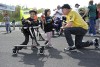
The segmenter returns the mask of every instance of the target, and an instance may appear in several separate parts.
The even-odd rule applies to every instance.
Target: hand
[[[30,24],[32,23],[28,20],[25,21]]]
[[[62,24],[63,28],[66,24],[64,21]]]
[[[66,28],[62,26],[61,29],[65,29]]]

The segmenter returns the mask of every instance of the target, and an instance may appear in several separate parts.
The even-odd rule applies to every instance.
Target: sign
[[[15,7],[13,6],[9,6],[4,4],[0,4],[0,10],[6,10],[11,11],[15,11]]]

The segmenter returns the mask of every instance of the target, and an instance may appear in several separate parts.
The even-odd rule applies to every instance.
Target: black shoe
[[[44,48],[45,50],[44,46],[41,46],[40,50],[40,54],[44,54]]]
[[[95,38],[97,39],[94,39],[94,44],[95,48],[99,48],[99,38]]]
[[[12,32],[11,30],[10,33]]]
[[[13,49],[12,49],[14,54],[17,54],[19,50],[15,48]]]

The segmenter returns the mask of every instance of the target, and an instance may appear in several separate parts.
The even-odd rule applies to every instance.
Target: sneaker
[[[13,50],[13,54],[17,54],[19,50],[20,49],[15,48],[11,49]]]
[[[69,47],[64,49],[64,51],[71,50],[75,50],[77,48],[72,46],[71,46]]]
[[[40,54],[44,54],[44,51],[45,47],[43,46],[41,46],[40,50]]]
[[[95,48],[99,48],[99,38],[95,38],[97,39],[94,39],[94,46]]]
[[[12,32],[11,30],[10,33]]]

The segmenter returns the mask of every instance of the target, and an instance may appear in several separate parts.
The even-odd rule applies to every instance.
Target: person
[[[10,22],[10,18],[7,13],[4,15],[3,21],[5,22],[6,30],[7,33],[11,33]]]
[[[39,42],[38,44],[37,40],[35,36],[35,33],[33,28],[31,28],[32,33],[34,37],[32,37],[32,36],[29,30],[29,27],[38,26],[38,21],[37,23],[36,19],[33,18],[36,17],[37,13],[36,11],[32,10],[29,11],[30,17],[26,19],[22,18],[22,22],[23,28],[22,26],[22,31],[25,37],[25,41],[21,44],[19,45],[27,45],[29,41],[29,36],[30,34],[31,38],[34,38],[34,39],[36,43],[36,44],[33,45],[32,43],[32,48],[37,48],[35,47],[39,45]],[[18,49],[20,50],[24,47],[20,47]],[[27,29],[24,29],[24,27],[27,27]],[[15,50],[16,50],[16,48],[12,49]]]
[[[50,17],[51,12],[50,9],[46,9],[45,12],[45,17],[44,26],[44,30],[47,36],[47,41],[46,39],[45,45],[48,47],[52,47],[51,41],[52,35],[53,23],[52,25],[53,21],[53,20],[51,16]]]
[[[44,24],[43,23],[45,20],[45,16],[43,12],[40,19],[41,21],[41,28],[43,31],[44,28]]]
[[[15,30],[15,20],[12,21],[13,30]]]
[[[80,6],[77,2],[75,5],[75,10],[78,14],[79,12],[79,6]]]
[[[84,20],[85,21],[87,19],[85,19],[87,16],[87,10],[84,8],[83,8],[79,10],[79,13]]]
[[[96,6],[97,5],[93,4],[93,0],[92,0],[88,2],[90,3],[89,4],[88,8],[89,12],[88,11],[89,19],[89,33],[91,36],[95,36],[96,34],[96,30],[95,26],[96,24]]]
[[[62,10],[60,6],[58,4],[57,9],[55,12],[56,12],[54,15],[55,19],[56,19],[55,23],[56,25],[55,26],[57,34],[59,34],[60,28],[62,25]]]
[[[100,32],[99,28],[100,30],[100,3],[98,3],[97,6],[97,16],[96,25],[96,29],[97,31],[95,32],[99,33]]]
[[[73,11],[69,4],[64,4],[62,7],[63,14],[66,15],[66,25],[62,25],[64,26],[62,27],[64,30],[65,37],[69,46],[69,48],[67,48],[69,49],[65,48],[66,51],[66,49],[69,50],[80,49],[84,47],[88,47],[94,44],[94,43],[96,39],[96,44],[97,46],[98,42],[97,38],[92,41],[82,42],[83,38],[87,32],[88,30],[88,25],[76,11]],[[71,34],[74,34],[75,36],[75,44],[74,46],[74,42],[73,42]]]

